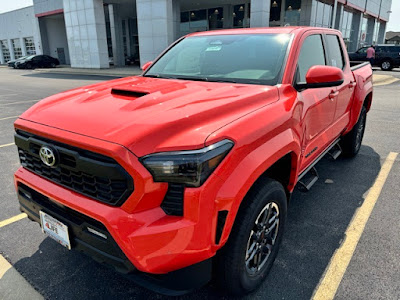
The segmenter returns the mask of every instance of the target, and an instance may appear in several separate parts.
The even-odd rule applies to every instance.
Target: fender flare
[[[238,212],[243,201],[250,190],[261,176],[275,163],[289,153],[292,155],[291,166],[290,182],[287,189],[292,192],[297,180],[299,164],[299,159],[301,151],[300,141],[294,133],[292,129],[287,129],[250,152],[236,167],[234,171],[225,181],[217,195],[216,202],[216,211],[215,216],[222,210],[227,210],[228,213],[220,241],[215,250],[219,249],[227,242]]]

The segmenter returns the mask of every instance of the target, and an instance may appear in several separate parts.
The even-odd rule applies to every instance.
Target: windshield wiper
[[[187,76],[171,76],[170,78],[182,80],[186,80],[199,81],[208,81],[210,80],[206,77]]]

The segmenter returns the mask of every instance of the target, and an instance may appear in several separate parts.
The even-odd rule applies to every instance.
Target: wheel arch
[[[298,160],[300,153],[300,146],[296,149],[290,149],[284,150],[284,153],[280,153],[278,157],[271,163],[261,170],[253,180],[252,178],[250,185],[246,187],[244,192],[237,195],[236,199],[233,199],[232,204],[228,210],[228,214],[226,220],[226,222],[221,235],[221,238],[216,250],[222,247],[227,241],[229,237],[237,216],[239,212],[247,202],[253,190],[267,178],[273,179],[281,183],[286,193],[288,203],[297,180],[298,166]],[[293,144],[286,146],[293,147]],[[293,140],[292,143],[295,143]]]

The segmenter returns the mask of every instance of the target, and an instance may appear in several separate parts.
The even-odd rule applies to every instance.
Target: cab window
[[[322,40],[322,36],[318,34],[319,35],[314,35],[308,36],[304,41],[300,53],[298,61],[297,69],[296,82],[298,83],[302,83],[306,82],[306,74],[310,68],[316,65],[326,65],[325,53]]]
[[[341,46],[339,38],[337,35],[326,35],[327,48],[329,53],[329,65],[335,67],[342,69],[344,68],[345,64],[342,47]]]

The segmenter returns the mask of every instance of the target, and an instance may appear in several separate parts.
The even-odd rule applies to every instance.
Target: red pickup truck
[[[21,209],[32,220],[41,224],[43,231],[69,249],[73,248],[88,254],[100,262],[111,266],[142,284],[162,293],[182,293],[206,284],[213,277],[230,293],[240,295],[253,291],[261,284],[269,271],[277,254],[284,230],[289,199],[296,185],[308,190],[318,178],[314,165],[327,153],[335,158],[342,154],[353,157],[359,152],[372,99],[372,69],[368,63],[351,67],[340,32],[329,29],[306,27],[284,27],[225,30],[195,33],[179,39],[153,62],[145,65],[141,76],[120,79],[75,89],[44,99],[25,112],[15,123],[15,139],[22,167],[15,172],[15,182]]]

